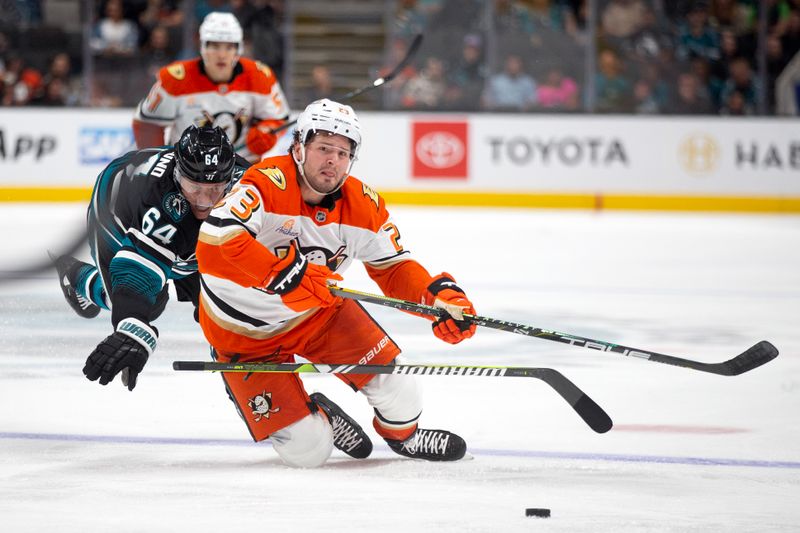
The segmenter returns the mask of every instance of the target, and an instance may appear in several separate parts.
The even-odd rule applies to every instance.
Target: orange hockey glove
[[[260,155],[265,153],[271,149],[278,142],[278,135],[270,132],[281,125],[285,122],[281,120],[263,120],[249,129],[246,139],[246,146],[252,153]]]
[[[285,305],[296,312],[302,312],[317,307],[327,307],[333,304],[337,298],[329,290],[328,280],[343,280],[341,276],[333,272],[327,267],[309,263],[306,257],[297,250],[296,246],[292,245],[287,256],[276,264],[268,276],[263,288],[270,294],[279,294]]]
[[[432,326],[433,331],[436,336],[448,343],[455,344],[473,336],[476,330],[476,325],[463,320],[463,313],[474,315],[475,311],[473,306],[464,293],[456,284],[453,278],[447,273],[442,273],[434,278],[432,282],[423,293],[422,303],[444,309],[450,316],[436,319]]]

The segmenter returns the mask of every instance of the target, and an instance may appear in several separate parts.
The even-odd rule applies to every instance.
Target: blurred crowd
[[[590,27],[587,0],[431,0],[399,0],[392,34],[398,48],[403,49],[413,34],[435,35],[439,42],[429,43],[417,67],[404,72],[405,82],[390,95],[387,105],[395,109],[415,109],[537,111],[591,111],[612,113],[749,115],[758,113],[763,98],[763,113],[772,114],[775,108],[775,80],[800,48],[800,0],[598,0],[594,27]],[[763,56],[759,48],[759,2],[767,11]],[[591,41],[597,54],[586,64]],[[764,64],[759,72],[759,58]]]
[[[95,12],[88,44],[92,57],[92,90],[83,87],[83,40],[80,29],[72,34],[42,20],[44,3],[51,0],[16,0],[16,10],[7,10],[0,15],[0,92],[3,106],[35,105],[40,106],[71,106],[114,107],[135,105],[149,90],[159,69],[173,61],[198,56],[197,26],[210,11],[234,12],[244,28],[249,51],[280,73],[283,66],[283,40],[279,27],[284,5],[283,0],[195,0],[193,12],[188,14],[181,7],[181,0],[98,0],[94,6]],[[80,10],[81,1],[60,0]]]
[[[387,28],[386,65],[392,66],[404,55],[413,36],[421,32],[426,36],[414,62],[383,93],[382,107],[389,109],[468,111],[573,112],[590,111],[603,113],[748,115],[775,112],[775,81],[800,48],[800,0],[597,0],[596,14],[589,13],[587,0],[387,0],[392,12]],[[93,101],[85,101],[86,90],[81,86],[81,49],[63,45],[49,48],[49,56],[26,57],[5,24],[0,27],[0,85],[3,105],[75,105],[112,106],[136,104],[152,83],[157,70],[171,61],[196,55],[196,30],[185,36],[187,14],[180,10],[180,0],[104,0],[97,3],[90,47],[94,56]],[[247,55],[268,64],[281,76],[284,58],[282,28],[284,0],[195,0],[194,21],[213,10],[234,12],[246,31]],[[309,97],[331,94],[332,75],[324,64],[314,69]],[[33,28],[41,17],[40,0],[17,0],[18,17],[28,17]],[[760,35],[760,3],[765,10],[766,28]]]

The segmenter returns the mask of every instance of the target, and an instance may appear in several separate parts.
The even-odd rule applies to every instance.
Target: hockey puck
[[[525,517],[535,517],[548,518],[552,515],[550,509],[544,508],[526,508],[525,513]]]

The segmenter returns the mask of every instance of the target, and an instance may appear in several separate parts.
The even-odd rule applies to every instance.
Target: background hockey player
[[[434,335],[452,344],[472,336],[476,327],[459,320],[464,312],[475,313],[471,303],[449,274],[431,275],[404,249],[399,228],[393,223],[379,194],[349,174],[362,143],[358,121],[352,107],[324,99],[312,102],[298,118],[290,155],[267,158],[250,168],[240,182],[202,225],[196,252],[201,276],[200,325],[220,360],[244,362],[288,362],[296,353],[313,362],[344,364],[391,364],[401,350],[359,303],[334,297],[327,288],[356,260],[362,261],[371,277],[388,296],[424,302],[447,309],[449,317],[433,323]],[[288,465],[314,467],[327,461],[337,437],[296,375],[257,373],[249,375],[223,374],[226,384],[256,441],[272,438],[274,449]],[[352,388],[363,393],[375,411],[373,426],[395,452],[406,456],[430,460],[457,460],[464,456],[466,445],[462,438],[448,431],[417,428],[422,406],[413,376],[344,374],[338,376]]]
[[[148,358],[156,348],[158,333],[152,322],[164,311],[168,298],[168,280],[173,279],[179,301],[191,301],[197,306],[199,287],[195,249],[200,225],[213,207],[250,164],[235,154],[232,145],[221,128],[189,126],[174,147],[142,150],[129,153],[111,162],[100,174],[95,185],[88,211],[88,232],[94,266],[69,256],[62,256],[56,260],[60,284],[68,303],[81,317],[94,318],[103,309],[110,309],[114,332],[101,342],[89,356],[83,370],[87,378],[106,386],[121,371],[123,383],[132,391]]]
[[[277,143],[278,136],[269,132],[284,123],[291,113],[280,85],[272,70],[265,64],[242,57],[243,31],[235,16],[230,13],[212,12],[206,16],[199,28],[201,57],[173,63],[159,70],[156,82],[146,97],[139,103],[133,121],[134,136],[138,149],[175,143],[182,131],[190,125],[213,125],[223,127],[237,152],[251,162],[256,162]]]

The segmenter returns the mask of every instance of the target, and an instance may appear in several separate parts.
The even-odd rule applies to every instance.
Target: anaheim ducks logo
[[[189,211],[189,205],[187,200],[180,194],[176,192],[171,192],[164,197],[162,205],[164,210],[170,217],[173,221],[178,222],[184,218]]]
[[[248,404],[255,421],[258,422],[264,419],[269,419],[271,414],[281,411],[279,407],[273,408],[272,394],[265,391],[248,400]]]
[[[203,109],[202,115],[197,116],[194,121],[197,126],[202,127],[204,126],[219,127],[224,130],[232,144],[236,145],[239,140],[243,138],[243,133],[247,125],[250,121],[250,116],[243,107],[234,113],[227,111],[223,111],[213,114]]]
[[[268,178],[282,191],[286,189],[287,184],[287,180],[283,172],[280,168],[276,167],[271,167],[267,168],[260,168],[257,170]]]
[[[259,61],[256,61],[256,66],[258,70],[262,72],[265,76],[270,77],[273,75],[271,70],[270,67]]]
[[[376,209],[380,208],[379,207],[379,197],[378,193],[367,185],[362,183],[362,191],[364,195],[372,201],[375,205]]]
[[[301,246],[299,241],[296,237],[293,241],[301,254],[305,256],[309,263],[326,267],[335,272],[348,257],[344,252],[347,247],[342,244],[335,253],[323,247],[313,246]],[[286,257],[291,245],[275,247],[275,255],[281,259]]]
[[[177,63],[167,66],[167,72],[173,77],[178,80],[183,80],[186,76],[186,71],[184,65],[180,63]]]

